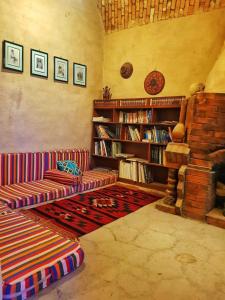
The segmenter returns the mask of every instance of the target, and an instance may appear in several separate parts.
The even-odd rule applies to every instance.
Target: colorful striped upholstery
[[[77,192],[81,192],[99,187],[116,182],[117,178],[116,174],[111,172],[107,173],[100,172],[94,171],[87,171],[83,173],[82,180],[79,184],[75,185],[66,185],[59,183],[46,179],[37,181],[27,182],[17,184],[13,184],[0,187],[0,201],[6,203],[10,208],[14,209],[41,203],[52,200],[65,197]]]
[[[73,242],[44,227],[22,215],[3,206],[0,206],[0,252],[1,270],[3,282],[3,300],[12,300],[27,299],[63,276],[73,271],[83,263],[84,254],[78,242]]]
[[[44,179],[43,178],[44,171],[57,168],[56,164],[57,160],[75,160],[82,171],[86,171],[89,170],[89,151],[82,149],[72,149],[70,150],[65,150],[45,152],[29,153],[5,153],[0,154],[0,186],[12,184],[32,181]]]
[[[89,167],[90,163],[89,158],[90,154],[88,150],[82,149],[70,149],[68,150],[62,150],[58,151],[48,152],[45,153],[44,164],[44,171],[51,169],[56,169],[57,165],[56,164],[58,160],[72,160],[76,161],[81,171],[85,171],[89,170]]]
[[[73,186],[65,185],[58,183],[46,179],[44,180],[34,181],[21,183],[2,186],[0,188],[0,201],[7,203],[10,208],[14,209],[36,204],[41,203],[59,198],[65,197],[74,193],[75,191]]]
[[[3,300],[24,300],[46,287],[63,276],[73,271],[82,264],[84,256],[83,251],[78,243],[69,240],[33,221],[18,212],[12,210],[9,208],[18,208],[45,202],[51,200],[68,196],[74,193],[96,188],[116,181],[117,175],[112,172],[107,173],[94,171],[89,171],[89,150],[68,150],[34,153],[0,154],[0,258],[2,271],[3,285]],[[82,177],[82,182],[75,185],[66,185],[47,179],[43,179],[44,172],[50,169],[55,169],[57,160],[75,160],[84,173]]]
[[[80,183],[82,179],[82,175],[77,176],[72,174],[66,173],[66,172],[55,169],[51,169],[53,170],[48,170],[44,172],[44,179],[46,179],[57,182],[62,184],[69,185],[76,185]]]
[[[96,188],[109,184],[115,183],[117,180],[118,175],[112,172],[103,172],[91,170],[83,173],[82,180],[82,182],[78,185],[75,188],[76,192],[81,192],[92,189]]]

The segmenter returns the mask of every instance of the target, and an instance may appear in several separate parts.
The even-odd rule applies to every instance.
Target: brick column
[[[209,154],[217,150],[225,147],[225,94],[203,93],[198,93],[193,100],[192,122],[189,124],[188,143],[191,150],[190,162],[187,168],[185,183],[185,192],[183,212],[186,216],[199,219],[205,219],[205,214],[213,208],[215,200],[215,174],[212,170],[213,165],[210,159]]]
[[[183,209],[183,214],[190,217],[197,219],[204,220],[206,214],[214,207],[215,201],[215,172],[214,172],[207,168],[201,167],[194,165],[188,165],[186,172],[185,193],[185,199]]]

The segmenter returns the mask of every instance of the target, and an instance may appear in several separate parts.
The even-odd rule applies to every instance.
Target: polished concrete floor
[[[81,268],[40,293],[35,299],[46,300],[125,300],[129,299],[142,300],[203,300],[207,299],[214,300],[225,300],[225,230],[193,220],[183,218],[158,211],[153,203],[131,214],[82,237],[81,243],[86,255],[85,262]]]

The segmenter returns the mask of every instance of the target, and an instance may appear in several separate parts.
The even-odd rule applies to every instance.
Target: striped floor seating
[[[82,182],[75,186],[65,185],[51,181],[46,179],[42,180],[23,183],[13,184],[0,187],[0,201],[6,203],[10,208],[15,209],[43,203],[52,200],[66,197],[73,194],[78,192],[82,192],[109,184],[113,183],[117,180],[115,174],[111,173],[104,173],[90,170],[85,172],[82,177]]]
[[[8,204],[9,207],[13,209],[20,208],[37,204],[56,199],[65,197],[73,194],[75,190],[73,186],[65,185],[48,180],[44,179],[46,180],[41,180],[8,185],[0,187],[0,200]]]
[[[99,171],[89,170],[89,151],[80,149],[32,153],[16,153],[0,154],[0,252],[1,274],[3,281],[3,300],[24,300],[38,293],[38,292],[63,276],[73,271],[81,265],[84,257],[84,253],[77,241],[72,241],[66,238],[21,214],[18,210],[12,210],[15,209],[43,203],[47,201],[57,199],[115,182],[118,177],[112,172],[107,173]],[[44,179],[44,174],[47,170],[56,169],[57,160],[75,160],[83,173],[82,181],[72,185],[62,184],[48,179]]]
[[[115,183],[117,179],[117,175],[115,173],[111,172],[107,172],[107,173],[99,171],[91,170],[84,172],[82,178],[82,182],[75,187],[76,191],[77,192],[81,192],[92,189],[100,187],[106,185],[110,184]]]
[[[77,192],[81,192],[116,182],[117,176],[111,172],[107,173],[98,171],[89,170],[89,150],[74,150],[67,150],[47,152],[31,153],[0,154],[0,201],[5,203],[12,209],[20,208],[36,204],[40,204],[50,200],[53,200],[69,196]],[[56,169],[57,160],[75,160],[83,173],[81,182],[73,186],[59,183],[53,181],[48,179],[43,179],[44,175],[47,170]]]
[[[84,254],[78,242],[69,240],[33,221],[16,211],[11,210],[6,206],[0,206],[0,250],[1,272],[3,284],[3,300],[23,300],[36,294],[41,290],[62,277],[78,268],[83,263]]]

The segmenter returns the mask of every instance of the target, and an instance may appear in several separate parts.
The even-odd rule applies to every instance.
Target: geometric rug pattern
[[[161,198],[143,191],[129,189],[121,186],[114,185],[109,187],[86,193],[77,195],[70,198],[39,206],[38,207],[23,211],[26,215],[65,236],[71,239],[75,239],[117,219],[126,216],[126,215],[135,211],[144,206],[154,202]]]

